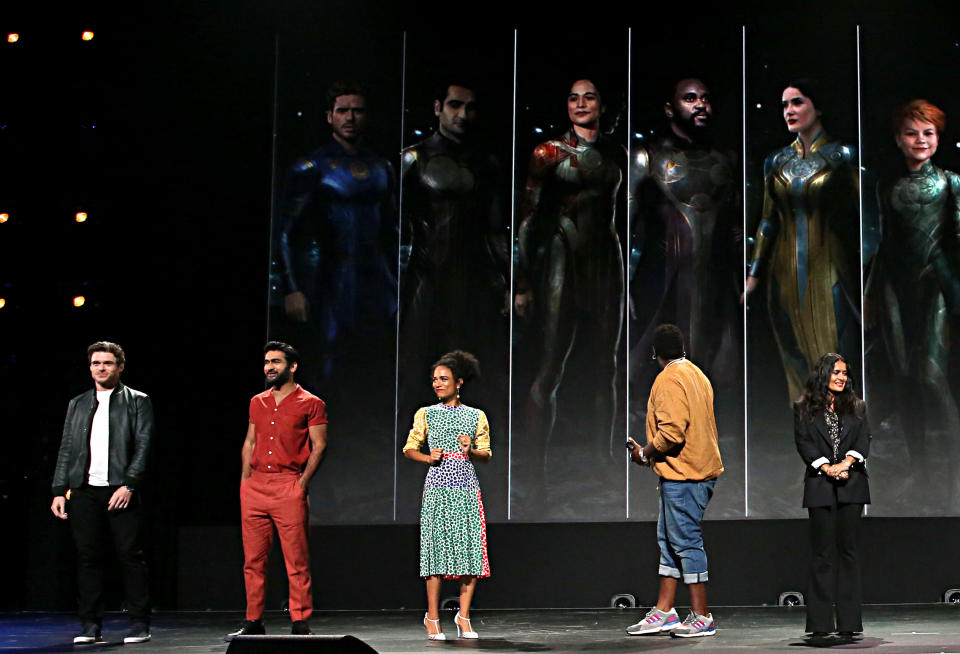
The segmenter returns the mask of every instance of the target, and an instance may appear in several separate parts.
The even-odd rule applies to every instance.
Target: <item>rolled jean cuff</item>
[[[708,582],[708,571],[697,573],[683,573],[682,578],[684,584],[690,584]]]
[[[680,579],[681,575],[680,571],[676,568],[660,564],[658,571],[659,576],[666,577],[670,577]]]

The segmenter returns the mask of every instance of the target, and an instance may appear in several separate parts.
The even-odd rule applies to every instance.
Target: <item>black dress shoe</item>
[[[101,624],[94,622],[84,622],[82,626],[81,632],[76,635],[73,639],[73,644],[88,644],[103,643],[104,641],[101,634]]]
[[[851,641],[858,640],[862,638],[862,634],[860,632],[846,631],[841,631],[837,634],[839,638],[847,641]]]
[[[312,635],[312,632],[306,619],[292,622],[291,635]]]
[[[261,635],[266,634],[264,626],[261,620],[244,620],[240,627],[235,631],[227,634],[224,639],[225,641],[229,641],[238,636]]]

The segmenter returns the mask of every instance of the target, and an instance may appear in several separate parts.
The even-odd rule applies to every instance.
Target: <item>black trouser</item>
[[[78,489],[72,489],[67,511],[78,553],[78,605],[80,618],[85,622],[101,623],[104,612],[103,588],[104,584],[104,568],[108,550],[107,538],[111,536],[119,562],[126,593],[126,605],[132,621],[148,622],[150,613],[148,575],[146,563],[139,536],[140,526],[140,503],[138,493],[134,491],[129,508],[107,511],[109,501],[118,486],[98,487],[86,485]]]
[[[861,583],[857,547],[863,504],[839,504],[832,507],[814,507],[809,509],[812,556],[807,602],[807,615],[806,628],[807,632],[862,632],[861,605]],[[836,604],[836,623],[834,614]]]

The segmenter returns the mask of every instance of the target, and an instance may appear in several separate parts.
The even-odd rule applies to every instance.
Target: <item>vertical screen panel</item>
[[[326,402],[329,421],[326,457],[311,483],[311,521],[315,523],[370,523],[393,519],[395,333],[397,316],[397,195],[396,156],[399,133],[401,35],[393,29],[380,34],[289,33],[278,39],[274,202],[268,337],[292,343],[303,356],[294,379]]]
[[[872,516],[958,515],[956,498],[960,495],[960,426],[957,415],[958,367],[955,332],[960,283],[957,197],[960,160],[956,130],[951,128],[960,112],[960,94],[944,77],[960,63],[960,54],[952,24],[906,20],[893,23],[871,22],[861,32],[862,74],[864,201],[865,206],[863,248],[866,266],[868,407],[874,436],[868,465],[871,474]],[[907,121],[892,117],[897,108],[918,98],[927,102],[916,104]],[[937,126],[939,110],[945,113],[946,129]],[[923,33],[922,44],[912,34]]]
[[[459,349],[472,353],[479,361],[482,376],[463,385],[460,401],[484,411],[490,424],[492,457],[488,465],[478,466],[487,520],[505,520],[507,506],[509,366],[508,282],[510,273],[510,167],[512,148],[513,82],[513,30],[505,29],[471,36],[459,31],[456,39],[431,32],[408,32],[406,53],[404,149],[401,158],[403,268],[400,285],[401,311],[398,354],[398,446],[403,446],[417,408],[438,402],[431,384],[431,364],[448,352]],[[415,521],[419,515],[425,465],[401,459],[398,471],[398,520]],[[464,43],[484,43],[473,56],[463,52]],[[457,52],[450,60],[437,55],[444,52]]]
[[[798,27],[788,40],[779,29],[761,27],[746,30],[748,236],[754,239],[748,261],[757,286],[749,298],[747,334],[748,360],[748,437],[749,517],[800,517],[803,465],[794,445],[792,402],[800,397],[806,377],[822,355],[837,350],[846,357],[856,375],[860,393],[861,326],[859,182],[857,149],[858,127],[856,36],[854,27]],[[803,121],[819,117],[823,130],[806,158],[800,158],[791,145]],[[788,126],[781,105],[785,90],[792,81],[808,91]],[[794,56],[799,43],[803,44],[803,57]]]
[[[701,32],[697,43],[663,61],[657,55],[672,47],[676,35],[635,30],[632,49],[632,85],[630,279],[630,434],[644,444],[647,397],[660,366],[651,358],[653,329],[662,322],[676,324],[684,334],[687,358],[703,370],[713,385],[715,409],[724,468],[708,513],[709,517],[744,517],[744,456],[743,313],[739,298],[743,281],[741,118],[742,113],[740,32],[738,28]],[[656,478],[649,470],[631,466],[630,518],[657,518]]]
[[[621,519],[625,516],[624,467],[626,340],[624,336],[626,217],[626,184],[627,30],[602,28],[578,35],[575,48],[547,47],[540,33],[520,30],[518,41],[516,256],[513,325],[513,441],[511,518],[526,521],[596,521]],[[600,111],[599,131],[587,136],[577,134],[574,125],[591,126]]]

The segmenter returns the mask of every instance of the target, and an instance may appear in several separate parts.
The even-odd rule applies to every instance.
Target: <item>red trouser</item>
[[[307,620],[312,613],[312,601],[308,538],[308,507],[306,495],[300,489],[299,476],[294,473],[265,473],[254,471],[240,486],[242,538],[245,558],[244,571],[247,602],[246,620],[259,620],[264,611],[264,594],[268,557],[272,544],[275,524],[280,540],[289,581],[289,608],[291,621]]]

